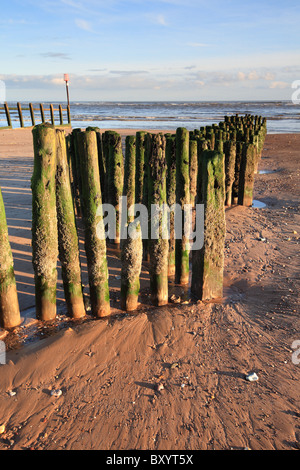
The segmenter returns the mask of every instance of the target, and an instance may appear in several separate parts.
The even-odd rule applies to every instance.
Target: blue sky
[[[105,0],[9,0],[1,3],[0,30],[1,52],[0,80],[5,81],[7,100],[52,101],[65,99],[63,73],[70,73],[70,98],[75,101],[94,100],[108,101],[121,100],[127,101],[162,100],[261,100],[290,99],[292,82],[300,78],[300,1],[234,0]]]

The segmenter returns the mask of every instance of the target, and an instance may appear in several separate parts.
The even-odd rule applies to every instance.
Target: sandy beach
[[[15,332],[8,335],[0,329],[0,338],[8,343],[7,363],[0,366],[0,425],[6,426],[0,437],[0,449],[67,449],[153,450],[242,449],[300,449],[300,408],[299,391],[300,365],[293,361],[292,341],[300,340],[299,289],[300,186],[299,182],[300,134],[277,134],[267,135],[254,188],[254,199],[266,204],[264,208],[234,206],[226,210],[227,234],[225,248],[224,297],[213,302],[195,302],[180,288],[171,288],[179,301],[160,308],[151,307],[149,300],[149,279],[147,264],[143,265],[141,280],[141,305],[137,312],[126,316],[120,308],[120,261],[118,252],[112,245],[108,250],[109,277],[112,311],[110,319],[94,320],[89,314],[84,321],[73,321],[66,317],[62,283],[59,269],[57,322],[50,327],[35,321],[34,279],[31,258],[31,197],[30,182],[33,165],[31,129],[0,130],[0,183],[5,205],[23,323]],[[87,270],[84,251],[83,230],[79,224],[80,247],[83,281],[88,292]],[[258,381],[249,383],[244,377],[251,372],[257,373]],[[119,129],[121,135],[129,135],[136,130]],[[53,389],[63,391],[60,397],[50,396]],[[161,391],[156,390],[158,383],[164,385]]]

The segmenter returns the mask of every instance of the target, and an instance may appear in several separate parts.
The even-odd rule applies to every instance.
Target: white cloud
[[[85,31],[92,32],[93,30],[89,22],[85,20],[81,19],[75,19],[75,23],[77,26],[79,28]]]
[[[167,23],[164,16],[161,14],[160,13],[157,17],[157,22],[158,24],[163,26],[167,26]]]
[[[283,89],[292,87],[291,86],[291,84],[283,81],[274,81],[270,84],[269,88],[274,89],[278,88],[279,89]]]

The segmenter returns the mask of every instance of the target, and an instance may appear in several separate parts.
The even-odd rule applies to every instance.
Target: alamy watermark
[[[300,80],[295,80],[294,82],[293,80],[291,87],[296,90],[292,93],[291,101],[292,99],[293,104],[300,104]]]
[[[1,80],[0,81],[0,104],[3,104],[6,100],[6,89],[5,82]]]
[[[0,365],[2,364],[6,364],[6,346],[4,342],[0,340]]]
[[[120,239],[123,240],[129,237],[135,239],[141,236],[143,240],[150,239],[158,239],[169,240],[171,232],[171,216],[173,221],[173,233],[174,239],[183,239],[188,240],[190,245],[190,250],[198,250],[203,247],[204,239],[204,204],[196,204],[195,209],[195,217],[193,222],[193,213],[194,209],[191,204],[185,204],[182,209],[181,204],[174,204],[170,207],[166,204],[152,204],[150,211],[144,204],[134,204],[127,209],[127,197],[123,196],[119,198],[120,216]],[[117,226],[116,208],[110,204],[103,204],[98,206],[97,215],[100,219],[97,225],[97,237],[102,240],[107,238],[112,239],[116,238]],[[135,220],[129,223],[128,220]]]

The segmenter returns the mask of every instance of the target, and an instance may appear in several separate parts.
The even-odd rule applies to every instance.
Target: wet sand
[[[141,308],[134,315],[125,315],[119,308],[120,263],[118,251],[112,246],[108,249],[109,277],[113,314],[109,320],[94,320],[88,314],[86,322],[75,322],[66,318],[62,284],[59,274],[58,293],[59,317],[51,329],[34,320],[34,283],[31,259],[31,198],[30,183],[33,159],[31,131],[26,129],[0,131],[0,181],[5,205],[14,260],[19,299],[24,321],[23,325],[5,338],[9,348],[6,365],[0,365],[0,425],[5,424],[5,433],[0,435],[0,449],[194,449],[297,449],[300,445],[299,373],[300,366],[292,362],[292,341],[300,340],[299,323],[299,280],[300,192],[299,188],[300,134],[267,135],[259,170],[269,172],[258,174],[255,180],[255,199],[267,205],[262,209],[235,206],[226,210],[227,233],[225,250],[224,297],[213,302],[187,302],[187,293],[176,289],[176,298],[181,297],[181,303],[173,303],[158,309],[152,307],[148,300],[149,277],[146,263],[141,276]],[[82,227],[79,231],[84,285],[87,279]],[[245,380],[245,374],[255,371],[260,380],[252,383]],[[52,388],[63,390],[59,398],[51,397]],[[158,382],[164,386],[160,393],[155,390]],[[123,136],[136,131],[121,130]],[[9,390],[17,393],[10,397]]]

